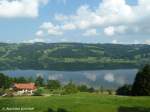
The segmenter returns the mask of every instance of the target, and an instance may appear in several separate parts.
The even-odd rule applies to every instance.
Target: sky
[[[149,38],[150,32],[150,0],[0,0],[0,42],[20,43],[23,42],[27,43],[42,42],[54,43],[59,42],[71,42],[92,43],[102,43],[125,44],[150,44],[150,36]]]

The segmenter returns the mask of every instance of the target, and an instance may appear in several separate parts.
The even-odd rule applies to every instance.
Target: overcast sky
[[[0,41],[3,42],[64,42],[71,42],[94,43],[111,43],[118,44],[116,43],[129,44],[150,44],[150,0],[0,0]]]

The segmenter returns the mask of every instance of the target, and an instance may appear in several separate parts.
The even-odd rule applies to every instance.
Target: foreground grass
[[[10,107],[28,107],[26,108],[33,107],[34,109],[34,111],[26,111],[29,112],[47,112],[47,110],[49,107],[55,109],[55,110],[58,108],[64,108],[70,112],[120,112],[117,110],[121,107],[135,107],[150,108],[150,97],[130,97],[114,96],[102,95],[86,93],[78,93],[78,94],[62,96],[41,96],[37,97],[33,96],[29,97],[20,97],[4,98],[0,97],[0,109]],[[14,111],[9,111],[12,112]],[[1,111],[3,111],[2,109]],[[15,110],[14,112],[16,112]]]

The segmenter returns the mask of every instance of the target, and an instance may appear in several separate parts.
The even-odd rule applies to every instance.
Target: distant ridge
[[[135,44],[124,45],[126,44],[95,44],[73,43],[19,43],[21,44],[13,43],[0,43],[0,70],[21,69],[52,70],[87,70],[106,69],[127,68],[136,68],[146,63],[150,63],[150,45],[139,44],[133,45]]]

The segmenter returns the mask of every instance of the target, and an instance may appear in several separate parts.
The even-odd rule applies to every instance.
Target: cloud
[[[36,77],[40,77],[44,78],[44,75],[42,73],[38,73],[37,72]]]
[[[126,4],[125,0],[103,0],[100,4],[98,8],[94,10],[90,9],[91,8],[87,5],[84,5],[78,8],[75,14],[73,15],[69,15],[69,16],[61,14],[57,14],[55,19],[57,20],[61,20],[70,22],[70,21],[77,26],[78,29],[87,29],[93,27],[99,27],[106,26],[112,24],[112,25],[120,23],[125,23],[132,22],[133,18],[134,20],[134,15],[132,18],[132,14],[133,16],[134,14],[132,10],[132,7]]]
[[[106,82],[116,83],[120,85],[123,85],[127,83],[127,79],[126,81],[125,77],[121,76],[115,76],[114,74],[110,73],[104,75],[104,80],[108,81]]]
[[[51,80],[58,80],[63,78],[63,75],[61,74],[57,74],[53,75],[49,75],[48,79]]]
[[[60,41],[61,42],[69,42],[69,40],[65,38],[61,38]]]
[[[96,12],[97,14],[99,13],[100,15],[99,16],[104,19],[104,24],[112,24],[125,23],[132,22],[134,19],[134,13],[132,7],[126,4],[125,0],[103,0],[102,4],[99,5],[99,7]]]
[[[125,78],[120,76],[121,77],[117,77],[116,80],[116,82],[121,85],[123,85],[127,83],[126,79]]]
[[[39,12],[39,8],[41,4],[46,4],[49,2],[46,0],[0,0],[0,17],[7,18],[23,17],[36,17],[40,14],[38,14]]]
[[[108,36],[113,36],[115,34],[115,30],[114,27],[110,26],[108,28],[107,26],[104,30],[104,33]]]
[[[78,29],[86,29],[100,25],[103,23],[103,19],[90,9],[88,5],[82,5],[84,6],[79,7],[76,12],[76,14],[68,16],[68,21],[70,21],[76,25]]]
[[[54,25],[50,22],[45,22],[39,27],[42,29],[49,29],[54,28]]]
[[[150,45],[150,40],[145,40],[144,44]]]
[[[118,42],[116,39],[112,41],[113,44],[117,44]]]
[[[122,25],[118,26],[110,26],[105,28],[104,30],[104,34],[108,36],[112,36],[116,34],[121,34],[125,33],[128,28],[125,26]]]
[[[62,25],[62,29],[65,30],[75,30],[76,28],[76,26],[75,25],[71,23],[67,23],[67,24]]]
[[[115,78],[113,74],[111,73],[107,73],[109,74],[104,75],[104,80],[108,81],[109,82],[114,82],[115,80]]]
[[[25,43],[29,43],[42,42],[46,42],[46,40],[42,38],[34,38],[36,39],[26,40],[22,42]]]
[[[40,30],[44,32],[44,31],[47,32],[48,35],[53,36],[59,36],[63,35],[63,31],[62,33],[60,26],[57,25],[57,26],[53,24],[50,22],[45,22],[40,26]]]
[[[86,31],[85,32],[84,34],[83,32],[83,36],[97,36],[98,34],[96,29],[90,29]]]
[[[139,44],[141,43],[137,40],[134,40],[134,43],[132,44]]]
[[[62,32],[57,29],[48,29],[48,35],[54,36],[58,36],[63,35],[63,32]]]
[[[60,14],[55,14],[54,18],[56,19],[54,20],[60,21],[64,21],[68,20],[68,17],[64,15]]]
[[[96,81],[97,76],[95,75],[97,74],[93,74],[85,73],[84,76],[88,79],[92,81]]]
[[[42,30],[40,30],[36,32],[36,36],[41,37],[45,34],[44,33]]]
[[[138,0],[138,1],[137,5],[131,5],[127,4],[126,0],[102,0],[97,8],[91,8],[91,7],[87,5],[83,5],[78,8],[75,12],[75,13],[69,15],[67,14],[55,14],[54,18],[55,26],[50,20],[49,22],[51,27],[47,29],[49,31],[46,31],[48,35],[53,36],[51,35],[63,36],[67,30],[68,31],[74,30],[78,31],[79,35],[86,36],[94,36],[98,34],[100,34],[106,38],[107,37],[111,37],[116,38],[113,40],[117,40],[115,39],[120,36],[125,37],[128,35],[128,37],[130,36],[135,37],[136,35],[141,36],[144,34],[146,35],[150,33],[149,18],[150,20],[150,3],[146,0]],[[135,39],[133,40],[137,40],[139,39]],[[80,33],[85,32],[82,34]],[[44,29],[45,28],[41,29],[44,30]]]
[[[96,34],[95,30],[89,30],[92,29],[97,29],[98,27],[102,28],[108,25],[110,25],[109,26],[105,28],[105,32],[108,36],[112,36],[115,34],[114,29],[115,27],[112,25],[117,24],[122,22],[125,23],[125,21],[131,21],[132,18],[134,18],[130,15],[134,15],[132,11],[132,9],[129,5],[128,6],[124,0],[103,0],[102,4],[101,2],[98,8],[94,10],[91,9],[88,5],[84,5],[78,8],[75,14],[71,15],[57,14],[55,16],[55,20],[59,22],[56,23],[61,24],[61,28],[65,31],[70,30],[85,30],[86,34],[85,32],[84,37],[85,35]],[[124,28],[119,25],[120,27],[117,28],[118,32],[123,32],[125,31]],[[88,33],[90,34],[87,34],[86,30],[91,31]]]

